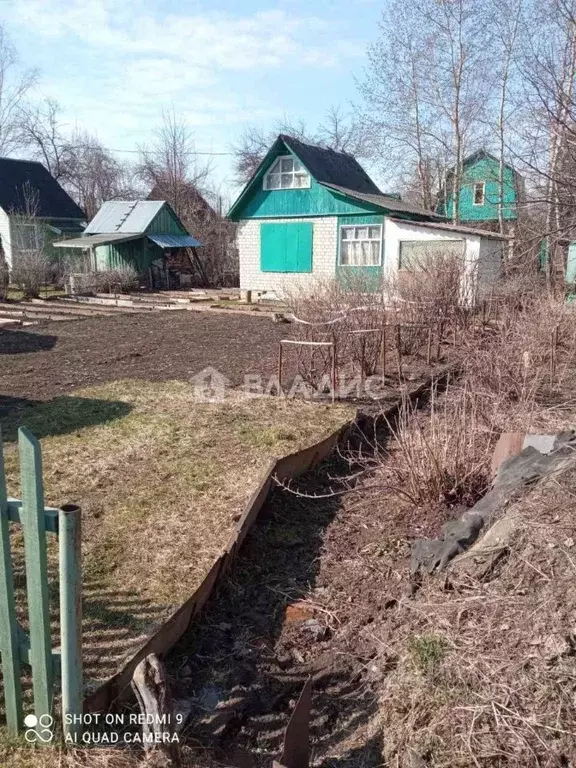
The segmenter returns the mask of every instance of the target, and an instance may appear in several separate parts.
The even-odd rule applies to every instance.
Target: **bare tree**
[[[25,105],[20,111],[22,138],[32,157],[42,162],[56,180],[66,179],[69,177],[74,156],[73,149],[69,141],[64,136],[60,119],[60,108],[58,102],[48,96],[41,104]]]
[[[401,180],[411,179],[415,169],[418,181],[420,203],[429,209],[434,203],[434,189],[449,167],[453,168],[450,177],[453,195],[461,189],[462,163],[466,150],[480,141],[483,127],[483,117],[489,101],[491,84],[489,61],[489,48],[479,11],[479,4],[470,0],[394,0],[382,15],[379,38],[368,50],[368,66],[360,89],[366,103],[367,120],[372,123],[375,138],[381,148],[380,154],[396,167],[396,178]],[[453,208],[453,220],[458,221],[458,205]]]
[[[84,131],[75,131],[68,142],[67,169],[63,184],[85,212],[88,219],[93,218],[104,201],[135,197],[134,181],[128,167],[116,159],[100,142],[97,138]]]
[[[47,250],[46,228],[39,216],[39,196],[36,190],[27,183],[22,190],[22,199],[23,203],[20,209],[13,211],[11,230],[12,234],[12,282],[20,286],[23,291],[25,298],[34,298],[39,296],[41,286],[46,283],[49,275],[50,268]]]
[[[220,285],[233,282],[237,267],[233,245],[234,225],[223,218],[219,195],[209,193],[210,164],[199,160],[191,130],[185,122],[173,112],[164,114],[161,126],[155,132],[153,145],[142,148],[138,170],[139,177],[150,189],[149,198],[167,200],[190,233],[203,244],[199,251],[190,250],[188,255],[196,281],[206,285]],[[214,206],[208,202],[207,196],[214,197]]]
[[[256,127],[247,128],[236,144],[233,145],[235,179],[237,184],[243,185],[252,177],[272,144],[280,133],[304,142],[350,154],[357,158],[368,158],[371,153],[371,134],[364,121],[354,116],[352,111],[347,113],[341,106],[333,106],[327,112],[323,122],[314,131],[309,129],[303,120],[293,121],[286,117],[276,122],[271,130],[265,131]]]
[[[189,185],[200,190],[207,180],[210,172],[210,164],[199,162],[192,133],[188,125],[173,112],[167,112],[162,115],[162,124],[154,132],[154,140],[151,147],[141,147],[138,172],[144,183],[153,189],[161,191],[180,216],[181,206],[186,204],[185,190]]]
[[[496,124],[499,166],[498,173],[498,217],[500,233],[505,234],[504,202],[505,190],[505,171],[508,152],[507,148],[510,138],[508,125],[509,113],[515,109],[510,91],[514,84],[514,70],[519,53],[519,45],[524,37],[525,30],[523,14],[525,0],[487,0],[485,22],[493,37],[494,50],[499,54],[494,61],[497,77],[498,105]]]
[[[17,53],[3,27],[0,25],[0,155],[5,156],[24,144],[21,127],[21,109],[30,90],[36,83],[38,79],[38,72],[33,69],[20,69]]]
[[[546,279],[550,288],[554,280],[555,266],[559,272],[563,271],[563,260],[555,264],[556,256],[562,254],[561,240],[571,235],[576,222],[576,102],[574,88],[576,76],[576,0],[547,0],[540,4],[534,0],[529,6],[526,14],[528,31],[519,64],[522,93],[522,104],[510,149],[528,177],[532,192],[532,206],[543,211],[543,224],[536,236],[544,243]]]
[[[415,24],[415,6],[402,0],[393,0],[384,13],[380,22],[378,39],[368,47],[367,56],[368,60],[364,80],[358,84],[366,105],[365,120],[377,144],[380,167],[402,190],[424,207],[429,208],[433,206],[435,180],[432,169],[439,165],[438,158],[447,155],[441,137],[434,134],[438,127],[430,101],[428,77],[429,58],[427,54],[428,40],[421,24]]]

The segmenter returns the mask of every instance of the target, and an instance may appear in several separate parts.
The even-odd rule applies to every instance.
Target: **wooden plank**
[[[45,529],[41,454],[39,442],[26,427],[22,427],[18,430],[22,497],[22,512],[24,535],[32,669],[33,673],[34,713],[38,717],[52,713],[53,671],[50,632],[50,620],[47,569],[46,534]]]
[[[10,498],[8,498],[7,505],[7,514],[9,521],[21,524],[23,520],[22,507],[22,501]],[[58,518],[59,510],[55,508],[45,508],[44,512],[45,528],[46,532],[57,534],[58,532]]]
[[[19,631],[16,618],[13,575],[11,558],[9,522],[7,511],[7,499],[2,444],[2,437],[0,432],[0,648],[2,656],[2,667],[6,720],[9,732],[15,735],[22,726],[23,720],[21,683],[20,677]]]

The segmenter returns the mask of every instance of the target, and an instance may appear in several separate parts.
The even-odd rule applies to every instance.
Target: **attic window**
[[[275,162],[267,173],[264,180],[264,190],[270,190],[287,189],[306,188],[310,188],[310,177],[301,163],[298,159],[291,156],[281,156]]]
[[[473,204],[479,206],[484,205],[485,199],[485,182],[479,182],[474,184],[474,193]]]

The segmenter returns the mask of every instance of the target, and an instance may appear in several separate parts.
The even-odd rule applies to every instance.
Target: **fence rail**
[[[0,432],[0,637],[6,722],[10,732],[16,734],[28,724],[24,720],[21,678],[23,665],[31,666],[35,718],[54,715],[55,678],[60,677],[62,693],[62,717],[64,734],[75,736],[78,730],[78,718],[67,716],[80,714],[82,705],[81,628],[82,609],[80,508],[72,504],[58,509],[45,507],[40,444],[30,431],[23,427],[18,430],[18,448],[20,464],[21,500],[8,497]],[[17,619],[17,602],[12,561],[11,524],[19,525],[23,532],[29,633],[24,631]],[[47,544],[47,533],[59,537],[60,648],[53,648],[50,613]]]

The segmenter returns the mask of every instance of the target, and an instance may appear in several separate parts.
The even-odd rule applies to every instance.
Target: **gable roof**
[[[480,160],[487,159],[491,160],[499,166],[500,161],[497,157],[489,152],[485,148],[481,148],[463,158],[462,165],[465,167],[472,165]],[[520,175],[516,169],[509,163],[504,162],[504,166],[512,171],[514,175],[519,177]],[[455,166],[452,166],[446,173],[447,181],[453,175]]]
[[[162,200],[134,200],[132,201],[108,201],[103,204],[98,212],[85,229],[85,234],[112,234],[116,233],[127,234],[143,234],[158,213],[167,203]]]
[[[215,219],[219,218],[218,213],[193,184],[184,181],[179,184],[174,191],[174,184],[165,185],[160,182],[155,185],[149,193],[147,197],[148,200],[163,200],[167,201],[176,196],[174,192],[177,194],[177,205],[174,199],[171,200],[173,210],[179,209],[182,217],[191,214],[197,217],[201,215],[209,219]]]
[[[228,212],[228,217],[233,218],[236,212],[240,207],[242,202],[253,189],[263,173],[283,150],[291,152],[300,160],[306,169],[317,182],[324,185],[338,185],[359,193],[372,194],[383,194],[360,165],[355,158],[345,153],[308,144],[286,135],[280,134],[256,169],[238,197]]]
[[[379,189],[360,165],[355,158],[348,154],[330,149],[304,143],[289,136],[281,134],[279,138],[298,158],[317,182],[325,184],[335,184],[359,192],[371,194],[381,194]]]
[[[33,203],[37,217],[50,218],[86,219],[85,214],[42,164],[38,162],[8,158],[0,158],[0,207],[7,213],[24,213]],[[27,200],[28,194],[33,194],[33,201]]]

